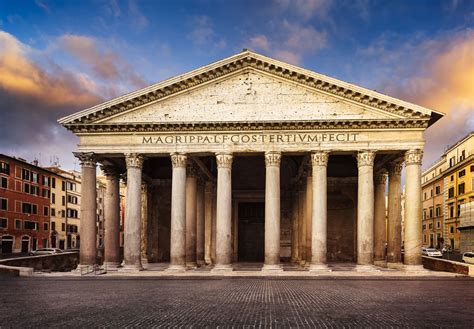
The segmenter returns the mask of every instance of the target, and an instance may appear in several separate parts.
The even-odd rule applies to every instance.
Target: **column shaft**
[[[168,270],[173,271],[181,271],[185,269],[186,259],[186,166],[187,158],[185,154],[171,153],[171,159],[173,168],[172,175],[172,189],[171,212],[171,223],[170,246],[170,266]]]
[[[387,173],[383,172],[379,173],[375,176],[375,180],[374,221],[374,262],[378,262],[377,265],[382,265],[385,261],[386,230],[386,207],[385,194]]]
[[[306,212],[306,181],[301,182],[299,193],[299,213],[301,219],[299,223],[299,229],[300,235],[299,233],[300,259],[300,265],[304,265],[306,262],[306,217],[307,219]]]
[[[211,239],[212,241],[212,230],[213,196],[213,187],[212,182],[209,181],[205,183],[205,214],[205,261],[208,265],[212,263],[212,249],[213,245]]]
[[[373,265],[374,243],[374,188],[373,165],[375,154],[373,151],[358,152],[358,198],[357,221],[357,265]]]
[[[87,266],[97,264],[96,257],[97,252],[96,239],[97,232],[96,221],[97,212],[96,193],[96,161],[94,153],[75,153],[75,156],[80,160],[82,173],[81,200],[81,216],[80,237],[81,235],[80,252],[80,266]]]
[[[231,223],[232,215],[231,207],[232,205],[231,169],[232,161],[232,155],[228,153],[221,153],[216,155],[218,170],[217,195],[216,224],[216,264],[213,270],[215,271],[226,270],[232,270],[231,264],[232,262],[232,221]]]
[[[421,252],[422,242],[421,189],[421,174],[422,150],[410,150],[405,153],[406,176],[405,201],[405,208],[404,253],[404,264],[409,268],[413,268],[422,269],[422,261]]]
[[[291,261],[294,263],[299,260],[299,219],[300,221],[299,214],[299,204],[298,193],[297,189],[293,191],[293,195],[291,199],[291,216],[292,224],[291,247]]]
[[[306,199],[305,197],[306,203],[305,207],[306,209],[306,244],[305,242],[306,250],[306,263],[309,264],[311,263],[312,253],[312,216],[313,210],[312,212],[313,200],[313,191],[312,182],[313,182],[311,169],[309,169],[308,175],[306,181]]]
[[[127,187],[125,213],[124,234],[124,266],[123,270],[142,270],[141,257],[141,187],[142,173],[143,157],[141,154],[126,154],[125,157],[127,168]]]
[[[104,201],[104,219],[105,223],[104,244],[104,265],[106,265],[108,270],[118,267],[120,264],[120,191],[119,174],[112,167],[104,166],[103,165],[102,170],[105,174],[106,178],[106,191]]]
[[[265,253],[265,260],[263,270],[281,270],[280,259],[280,168],[281,152],[267,152],[265,155],[266,173],[265,198],[265,245],[264,249]]]
[[[198,265],[205,265],[205,199],[204,184],[199,183],[197,187],[196,202],[196,216],[197,220],[196,231],[196,256]]]
[[[310,270],[312,271],[327,270],[326,258],[327,256],[327,174],[328,152],[316,152],[311,155],[312,161],[312,239],[311,250],[312,248]]]
[[[196,219],[197,221],[196,210],[197,179],[192,167],[188,166],[187,170],[186,187],[186,265],[190,267],[194,267],[197,265],[196,258]]]
[[[401,263],[401,239],[402,241],[401,232],[401,173],[403,166],[403,162],[397,162],[389,166],[389,176],[388,199],[387,244],[387,265],[390,267],[398,267]]]

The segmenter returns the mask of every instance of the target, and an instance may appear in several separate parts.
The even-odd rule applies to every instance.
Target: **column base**
[[[426,274],[430,273],[430,271],[424,268],[423,265],[403,265],[402,270],[407,273],[418,274]]]
[[[281,264],[264,264],[261,271],[263,272],[272,273],[283,272],[283,270]]]
[[[109,271],[116,271],[121,267],[120,262],[104,262],[103,264],[106,270]]]
[[[327,264],[310,264],[309,269],[310,272],[332,272],[332,271],[328,266]]]
[[[214,273],[221,273],[232,272],[233,270],[233,268],[231,264],[216,264],[212,270],[211,268],[211,272]]]
[[[189,269],[196,269],[197,267],[197,263],[195,262],[187,262],[186,264],[186,268]]]
[[[300,266],[304,267],[306,265],[306,261],[304,260],[300,260],[299,263]]]
[[[165,268],[165,272],[177,273],[181,273],[186,271],[186,266],[184,265],[170,265],[166,270]]]
[[[369,264],[363,265],[357,264],[355,268],[355,271],[358,272],[364,272],[368,273],[373,272],[377,272],[381,271],[379,270],[373,265]]]
[[[97,264],[91,265],[82,264],[78,264],[76,268],[72,271],[74,272],[82,274],[89,273],[94,271],[94,267],[98,265]]]
[[[387,266],[387,264],[385,260],[375,260],[374,263],[375,266],[382,267],[386,268]]]
[[[387,262],[386,265],[387,268],[391,269],[402,270],[404,266],[404,264],[400,262]]]
[[[139,265],[132,264],[126,265],[128,264],[124,265],[120,269],[119,267],[118,272],[127,273],[137,273],[144,270],[141,264]]]

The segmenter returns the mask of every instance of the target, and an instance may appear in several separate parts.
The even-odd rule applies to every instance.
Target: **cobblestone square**
[[[408,327],[473,327],[474,281],[468,278],[298,278],[167,278],[94,277],[90,278],[64,278],[0,279],[0,327],[7,327],[181,327]]]

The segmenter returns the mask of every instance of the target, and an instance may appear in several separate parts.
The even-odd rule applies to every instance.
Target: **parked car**
[[[469,264],[474,264],[474,252],[470,251],[472,252],[465,252],[462,257],[462,261]]]
[[[47,255],[58,254],[64,252],[60,249],[56,248],[42,248],[44,249],[39,249],[31,252],[30,255],[34,256],[41,255]]]
[[[432,248],[422,247],[422,255],[432,257],[439,257],[441,258],[443,256],[441,252],[438,250],[434,248]]]

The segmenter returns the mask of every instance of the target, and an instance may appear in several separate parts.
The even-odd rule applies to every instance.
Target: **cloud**
[[[102,99],[93,92],[97,86],[85,75],[66,70],[52,61],[46,61],[48,65],[40,65],[31,59],[37,51],[24,44],[9,33],[0,30],[0,138],[2,142],[0,146],[0,152],[20,156],[30,160],[41,152],[47,159],[48,155],[58,155],[64,164],[73,164],[72,152],[78,139],[57,125],[56,121],[59,117],[93,105],[99,103]]]
[[[358,51],[361,73],[367,75],[367,72],[374,72],[375,79],[369,83],[379,86],[386,93],[394,96],[434,110],[446,113],[445,117],[427,130],[425,134],[426,144],[424,165],[425,167],[437,159],[447,147],[474,129],[474,29],[465,29],[458,31],[451,31],[433,38],[428,39],[421,35],[415,35],[408,41],[395,34],[386,34],[382,36],[367,47]],[[364,62],[370,63],[368,68]]]
[[[192,29],[187,38],[191,40],[194,44],[194,45],[200,49],[204,48],[214,50],[224,49],[227,45],[225,40],[217,35],[214,29],[211,19],[207,16],[202,15],[192,17],[190,21],[190,25],[192,25]]]
[[[331,0],[275,0],[276,4],[282,12],[290,12],[297,16],[301,19],[306,21],[314,17],[322,18],[324,19],[327,14],[332,2]]]
[[[146,86],[147,82],[134,72],[131,66],[120,56],[113,52],[103,49],[97,39],[87,36],[67,34],[59,37],[59,44],[63,49],[86,65],[90,70],[94,76],[107,81],[125,81],[132,86],[138,88]]]
[[[274,32],[271,39],[262,34],[250,37],[248,43],[251,48],[263,51],[276,58],[296,65],[301,64],[302,57],[309,54],[313,54],[319,50],[327,47],[327,33],[324,31],[318,31],[311,26],[303,26],[284,20]]]
[[[141,11],[138,6],[137,2],[134,0],[129,0],[128,5],[129,13],[132,23],[132,25],[136,28],[140,30],[145,28],[148,26],[149,22],[147,18]]]
[[[47,4],[43,1],[39,0],[35,0],[35,3],[36,5],[47,13],[51,13],[51,11]]]

